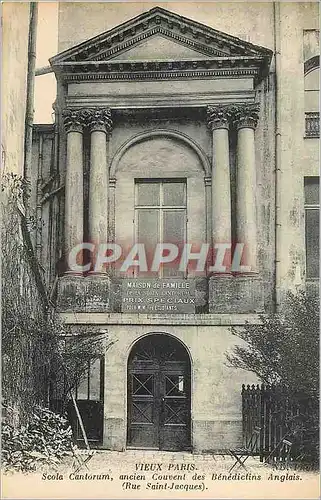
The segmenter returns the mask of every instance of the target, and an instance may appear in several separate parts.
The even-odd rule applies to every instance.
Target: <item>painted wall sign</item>
[[[178,279],[156,279],[138,279],[124,279],[122,282],[122,312],[147,313],[195,313],[195,284],[194,280]]]

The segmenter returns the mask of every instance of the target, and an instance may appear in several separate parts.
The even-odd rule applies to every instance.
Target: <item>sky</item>
[[[38,21],[37,38],[36,61],[36,68],[44,67],[49,65],[48,59],[58,52],[58,2],[39,2],[38,7]],[[49,74],[41,76],[37,76],[35,84],[35,111],[34,122],[40,124],[53,123],[52,112],[52,105],[56,97],[56,82],[54,74]]]

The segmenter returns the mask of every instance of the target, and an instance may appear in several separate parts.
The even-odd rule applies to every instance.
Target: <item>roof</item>
[[[224,65],[239,65],[242,61],[243,66],[253,65],[264,67],[269,65],[272,55],[272,51],[266,48],[245,41],[159,7],[152,9],[92,38],[70,48],[58,54],[50,59],[50,63],[57,73],[69,71],[92,72],[99,72],[106,69],[106,64],[110,62],[109,71],[115,70],[115,63],[125,63],[129,62],[133,65],[146,61],[167,62],[171,60],[190,61],[211,61],[218,60]]]

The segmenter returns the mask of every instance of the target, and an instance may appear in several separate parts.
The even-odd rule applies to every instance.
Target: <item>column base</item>
[[[57,307],[59,312],[111,312],[111,281],[108,275],[104,274],[98,275],[91,275],[85,276],[70,274],[66,274],[59,278],[57,290]]]
[[[86,286],[86,291],[87,295],[86,300],[86,312],[104,312],[111,311],[111,282],[110,277],[106,274],[90,274],[85,278]]]
[[[244,276],[236,276],[230,275],[222,276],[213,276],[209,278],[209,313],[232,314],[236,314],[259,313],[264,311],[263,285],[264,285],[262,278],[257,274],[249,274]]]
[[[104,420],[103,445],[103,448],[115,451],[125,451],[126,428],[124,420],[120,418],[114,417],[105,417]]]
[[[85,298],[86,300],[85,291],[84,278],[82,275],[78,275],[71,273],[67,273],[59,278],[57,286],[57,308],[59,312],[71,311],[78,312],[83,312],[85,309]]]

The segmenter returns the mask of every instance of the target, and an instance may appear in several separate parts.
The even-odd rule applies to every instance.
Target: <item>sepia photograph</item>
[[[319,3],[315,1],[106,1],[2,2],[1,227],[1,338],[2,348],[1,455],[2,499],[183,499],[316,499],[320,498],[319,450],[319,278],[320,30]]]

